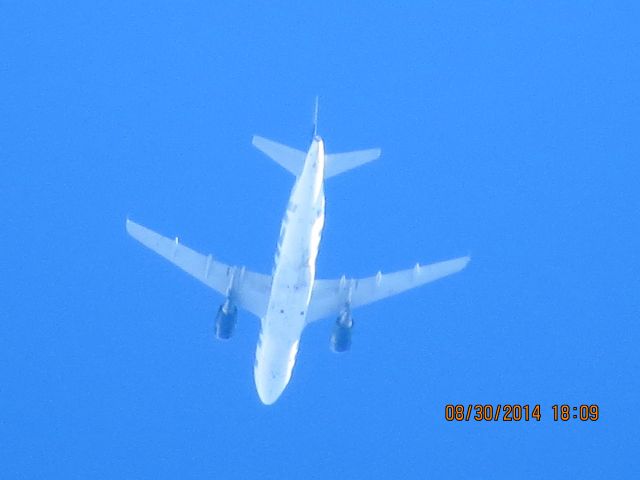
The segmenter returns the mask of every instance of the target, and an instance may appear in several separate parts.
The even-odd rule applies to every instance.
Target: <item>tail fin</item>
[[[320,97],[316,96],[315,103],[315,107],[313,121],[313,129],[314,127],[313,133],[313,137],[317,136],[318,117],[319,107],[319,98]]]
[[[334,176],[364,164],[379,158],[381,151],[378,147],[373,149],[354,151],[345,153],[331,154],[327,154],[325,157],[325,167],[324,178],[327,179]]]

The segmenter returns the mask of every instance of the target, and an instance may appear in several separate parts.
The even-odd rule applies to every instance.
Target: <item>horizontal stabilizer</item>
[[[255,147],[271,158],[294,175],[299,176],[303,169],[306,156],[304,152],[256,135],[253,138],[252,143]]]
[[[363,150],[344,153],[332,154],[327,154],[325,158],[325,173],[324,178],[326,179],[334,176],[379,158],[381,151],[378,147],[373,149]]]

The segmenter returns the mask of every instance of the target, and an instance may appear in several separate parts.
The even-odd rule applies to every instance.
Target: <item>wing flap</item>
[[[458,272],[464,268],[471,258],[467,256],[450,260],[423,266],[418,264],[413,268],[387,274],[378,273],[374,276],[361,279],[317,280],[314,286],[307,321],[312,322],[331,315],[337,315],[344,309],[347,304],[353,309],[400,293]]]
[[[245,270],[244,267],[233,267],[216,260],[210,255],[203,255],[179,243],[177,238],[173,240],[163,236],[145,227],[127,219],[126,226],[127,232],[134,238],[147,247],[160,255],[192,276],[219,293],[226,296],[232,291],[233,299],[236,304],[259,317],[263,316],[266,312],[271,286],[271,277]]]

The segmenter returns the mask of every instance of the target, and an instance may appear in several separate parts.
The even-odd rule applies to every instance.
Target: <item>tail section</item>
[[[254,146],[290,172],[296,177],[300,175],[303,169],[306,156],[304,152],[268,139],[258,136],[254,136],[252,142]],[[372,149],[325,155],[325,173],[324,178],[327,179],[379,158],[381,151],[379,148]]]
[[[256,135],[253,138],[252,142],[254,146],[290,172],[296,177],[300,175],[303,170],[305,161],[307,154],[304,152]],[[372,149],[333,154],[325,154],[324,178],[327,179],[344,172],[379,158],[381,151],[379,148]],[[313,122],[313,140],[317,139],[319,104],[319,99],[316,95]]]
[[[381,149],[369,149],[344,153],[330,154],[325,154],[324,178],[327,179],[354,168],[374,160],[378,158],[381,153]],[[317,137],[318,118],[319,108],[319,97],[316,95],[315,104],[314,116],[313,123],[314,129],[313,138]]]

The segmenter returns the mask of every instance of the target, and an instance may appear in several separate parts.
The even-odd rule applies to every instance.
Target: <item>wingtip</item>
[[[135,222],[134,222],[127,216],[125,223],[125,226],[127,233],[131,234],[132,232],[132,228],[137,225]]]

